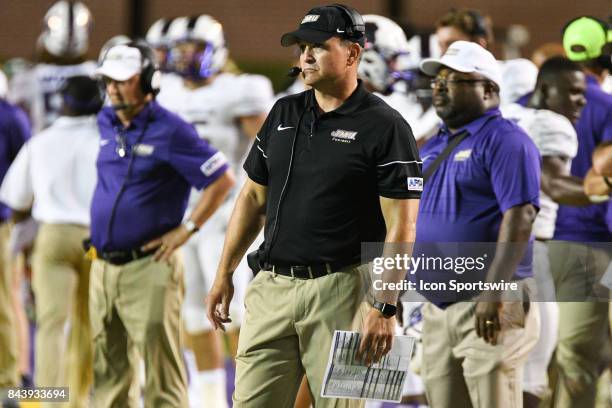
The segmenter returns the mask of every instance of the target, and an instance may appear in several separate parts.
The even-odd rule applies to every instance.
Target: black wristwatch
[[[375,309],[379,310],[383,316],[383,317],[388,318],[395,316],[397,311],[397,306],[392,304],[375,301],[372,305]]]

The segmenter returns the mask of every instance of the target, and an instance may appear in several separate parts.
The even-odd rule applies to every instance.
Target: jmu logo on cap
[[[301,22],[301,24],[315,22],[319,19],[320,16],[318,15],[306,15]]]
[[[409,191],[423,191],[423,179],[419,177],[408,177],[407,180],[407,187]]]

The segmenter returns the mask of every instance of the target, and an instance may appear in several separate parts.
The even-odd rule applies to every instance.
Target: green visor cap
[[[569,59],[573,61],[583,61],[597,58],[602,55],[602,50],[607,43],[612,42],[612,30],[608,29],[606,24],[590,17],[581,17],[574,20],[567,25],[563,34],[563,46]]]

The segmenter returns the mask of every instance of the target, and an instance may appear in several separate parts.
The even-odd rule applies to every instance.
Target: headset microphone
[[[302,69],[301,68],[296,66],[297,67],[294,67],[290,68],[287,74],[290,77],[294,78],[298,76],[302,71]]]

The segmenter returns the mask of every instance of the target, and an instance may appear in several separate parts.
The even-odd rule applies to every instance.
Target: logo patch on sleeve
[[[227,160],[223,153],[217,152],[204,163],[200,168],[203,174],[208,177],[212,175],[224,165],[227,163]]]
[[[423,178],[419,177],[408,177],[407,180],[407,187],[409,191],[418,191],[422,192],[423,190]]]

